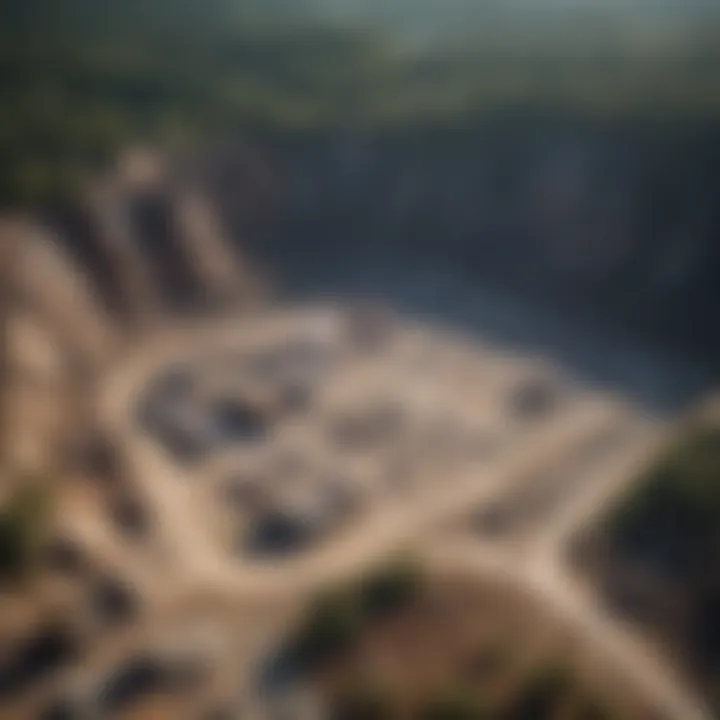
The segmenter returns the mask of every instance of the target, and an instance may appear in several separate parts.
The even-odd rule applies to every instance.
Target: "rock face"
[[[720,343],[706,328],[719,299],[716,279],[720,266],[720,249],[716,235],[720,219],[714,198],[720,186],[717,133],[708,129],[604,127],[527,119],[470,131],[383,133],[346,138],[299,136],[232,153],[208,164],[209,183],[227,222],[251,256],[287,283],[303,288],[342,283],[367,288],[390,275],[398,277],[421,266],[446,269],[470,282],[568,309],[585,317],[623,327],[702,354],[720,352]]]
[[[147,152],[132,152],[113,174],[97,180],[82,197],[32,220],[8,226],[23,247],[18,261],[17,303],[55,339],[75,384],[81,385],[121,350],[133,336],[174,318],[247,306],[263,296],[269,277],[289,295],[316,293],[386,297],[413,310],[442,312],[450,294],[458,307],[469,306],[479,292],[572,318],[576,327],[604,327],[718,368],[720,339],[709,330],[720,302],[717,192],[720,188],[719,133],[705,128],[605,126],[525,118],[469,130],[285,135],[207,150],[202,156],[164,159]],[[518,332],[537,345],[535,322],[524,319]],[[500,308],[487,306],[486,314],[496,325],[505,323]],[[584,353],[599,358],[600,348]]]
[[[191,175],[176,173],[167,160],[145,154],[138,158],[136,153],[111,176],[98,179],[76,203],[50,210],[46,222],[57,230],[59,243],[96,288],[99,303],[113,321],[124,320],[124,329],[145,326],[153,319],[197,311],[218,310],[247,295],[249,282],[228,238],[224,236],[209,196]]]
[[[719,133],[705,128],[668,127],[651,130],[617,124],[604,126],[526,118],[468,130],[327,134],[290,134],[207,151],[203,156],[161,160],[149,153],[133,153],[112,176],[98,181],[74,205],[55,209],[42,220],[50,244],[61,247],[67,259],[65,272],[81,277],[97,311],[123,330],[146,326],[161,317],[219,309],[256,298],[261,291],[260,270],[287,291],[348,290],[369,293],[417,276],[415,294],[430,296],[441,273],[450,284],[459,283],[562,309],[589,320],[623,328],[703,357],[720,357],[720,340],[706,329],[720,300],[716,279],[720,268],[720,249],[716,237],[720,219],[714,198],[720,188]]]

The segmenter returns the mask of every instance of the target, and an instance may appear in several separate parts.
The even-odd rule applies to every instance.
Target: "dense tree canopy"
[[[322,2],[199,0],[101,2],[97,0],[7,0],[0,9],[0,203],[12,205],[55,197],[72,187],[82,169],[107,161],[121,144],[139,137],[175,142],[221,130],[231,132],[252,128],[315,128],[346,124],[467,124],[493,107],[522,104],[593,113],[687,113],[713,116],[720,108],[720,93],[716,79],[720,65],[715,21],[703,23],[700,29],[653,34],[644,23],[641,43],[629,29],[578,20],[570,29],[554,21],[538,24],[478,15],[470,26],[474,41],[422,48],[361,24],[343,27],[320,22],[343,14],[319,14]]]

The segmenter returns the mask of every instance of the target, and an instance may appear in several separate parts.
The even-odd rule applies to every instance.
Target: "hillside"
[[[714,119],[720,111],[718,38],[720,26],[716,18],[687,12],[680,22],[662,15],[632,19],[609,10],[600,17],[592,10],[499,10],[479,3],[465,6],[461,14],[427,3],[406,16],[406,5],[392,3],[382,11],[398,16],[398,22],[364,22],[357,12],[378,18],[372,6],[354,5],[347,18],[310,3],[236,3],[226,0],[202,4],[189,0],[174,4],[133,2],[100,5],[86,0],[13,0],[0,8],[0,102],[6,110],[0,122],[0,204],[13,206],[43,202],[71,192],[86,169],[107,163],[119,148],[138,139],[175,145],[218,134],[235,135],[252,130],[347,127],[474,127],[486,116],[509,108],[602,119],[633,118],[649,122]],[[458,19],[468,40],[419,46],[405,40],[427,21],[435,27]]]
[[[590,566],[599,580],[609,607],[651,630],[668,651],[706,690],[716,712],[720,706],[717,685],[720,670],[718,612],[720,605],[720,579],[717,572],[720,517],[720,435],[717,408],[711,406],[709,410],[693,417],[670,447],[651,463],[630,492],[615,505],[596,529],[596,538],[589,543]]]

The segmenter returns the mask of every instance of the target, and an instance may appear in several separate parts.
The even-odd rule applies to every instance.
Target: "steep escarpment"
[[[78,197],[42,217],[56,246],[97,298],[94,310],[124,333],[166,317],[217,310],[256,295],[258,277],[269,278],[287,298],[323,295],[376,297],[408,311],[467,325],[526,351],[555,355],[609,386],[626,380],[647,399],[667,394],[680,401],[701,390],[720,363],[720,341],[711,328],[720,297],[716,279],[720,271],[719,216],[714,199],[720,184],[720,144],[717,132],[706,127],[636,127],[513,116],[464,130],[324,131],[257,136],[162,160],[141,152]],[[687,363],[698,373],[688,380]]]
[[[225,154],[210,172],[223,213],[247,250],[291,285],[318,288],[342,278],[370,282],[382,275],[405,275],[422,265],[447,269],[470,284],[557,308],[584,321],[610,326],[683,353],[718,359],[720,343],[709,325],[719,301],[716,279],[720,270],[719,215],[714,199],[720,186],[720,137],[709,128],[659,127],[654,129],[527,119],[494,123],[472,130],[297,135],[255,144],[251,162],[247,151]]]

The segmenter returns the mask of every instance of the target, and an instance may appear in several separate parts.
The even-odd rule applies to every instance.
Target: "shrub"
[[[611,713],[604,705],[593,699],[585,699],[578,708],[575,715],[578,720],[611,720]]]
[[[25,577],[32,569],[37,558],[39,546],[47,512],[46,498],[42,490],[36,487],[27,487],[16,493],[0,511],[0,579],[7,581],[18,581]]]
[[[294,659],[304,666],[321,662],[336,654],[349,649],[357,638],[362,628],[362,613],[355,595],[343,590],[325,593],[315,600],[309,609],[292,644]]]
[[[335,589],[318,596],[308,609],[299,628],[290,644],[290,654],[295,663],[304,668],[309,668],[349,649],[373,618],[396,609],[416,596],[421,586],[422,576],[419,566],[413,561],[403,558],[368,574],[363,580]]]
[[[415,559],[407,557],[403,557],[368,575],[361,584],[361,601],[364,612],[370,616],[378,615],[393,611],[416,597],[421,589],[423,580],[421,567]]]
[[[345,689],[335,700],[331,713],[331,720],[393,720],[398,717],[396,700],[390,691],[385,687],[374,682],[363,682]]]
[[[429,699],[420,713],[421,720],[484,720],[490,717],[482,703],[471,695],[464,692],[455,690],[443,693]]]
[[[6,510],[0,514],[0,576],[4,579],[16,579],[23,574],[29,563],[28,549],[24,527],[16,513]]]
[[[562,667],[553,665],[541,669],[527,679],[524,685],[520,690],[516,701],[510,715],[513,720],[541,720],[553,718],[560,707],[566,700],[573,687],[573,680],[567,670]]]

